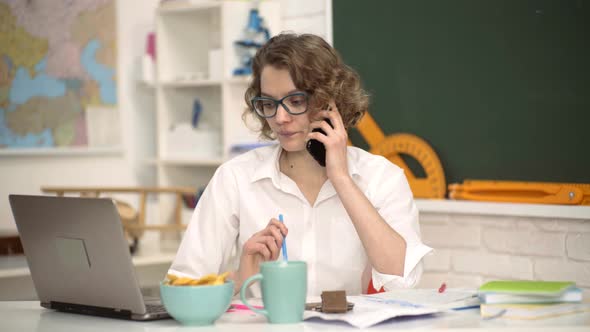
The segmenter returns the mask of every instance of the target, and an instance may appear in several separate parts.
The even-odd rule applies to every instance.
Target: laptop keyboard
[[[145,304],[147,313],[158,313],[167,312],[163,304]]]

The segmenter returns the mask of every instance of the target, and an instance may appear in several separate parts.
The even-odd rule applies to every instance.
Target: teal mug
[[[243,284],[240,291],[240,296],[243,303],[250,309],[255,312],[266,316],[270,323],[279,324],[302,322],[305,305],[307,290],[307,266],[305,262],[299,261],[274,261],[272,262],[266,262],[261,264],[259,273],[248,278]],[[245,293],[250,284],[259,280],[261,281],[262,298],[265,309],[259,309],[255,308],[248,303],[245,297]]]

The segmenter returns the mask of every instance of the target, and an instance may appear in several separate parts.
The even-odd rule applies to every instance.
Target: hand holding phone
[[[315,139],[311,139],[306,143],[306,148],[313,157],[322,167],[326,167],[326,149],[324,144],[319,141]],[[325,131],[320,128],[312,129],[312,132],[319,132],[326,135]],[[324,119],[332,128],[334,127],[329,119]],[[328,110],[332,110],[329,107]]]

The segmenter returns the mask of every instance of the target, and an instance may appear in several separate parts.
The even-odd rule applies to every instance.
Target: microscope
[[[264,19],[260,16],[258,7],[259,1],[253,1],[253,5],[249,12],[248,24],[243,33],[243,38],[234,42],[239,60],[239,66],[233,70],[233,76],[251,75],[252,71],[251,64],[254,56],[258,49],[260,49],[264,43],[270,39],[270,34],[268,29],[265,24]]]

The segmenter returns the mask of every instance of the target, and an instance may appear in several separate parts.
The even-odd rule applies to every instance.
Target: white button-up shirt
[[[196,278],[211,273],[219,273],[237,268],[244,243],[255,233],[265,228],[270,220],[282,214],[289,231],[286,242],[289,259],[305,261],[308,266],[308,296],[318,296],[325,290],[345,290],[349,296],[366,292],[366,285],[362,285],[361,278],[369,262],[361,241],[331,182],[327,180],[322,187],[313,206],[308,202],[293,180],[279,171],[280,144],[252,150],[225,163],[218,168],[199,201],[189,224],[169,273]],[[422,273],[421,258],[432,249],[421,243],[417,209],[409,185],[401,169],[384,158],[354,147],[347,147],[348,169],[354,181],[388,224],[406,240],[404,276],[382,274],[372,268],[372,279],[375,289],[410,288],[418,282]],[[260,296],[258,287],[254,287],[254,295]]]

